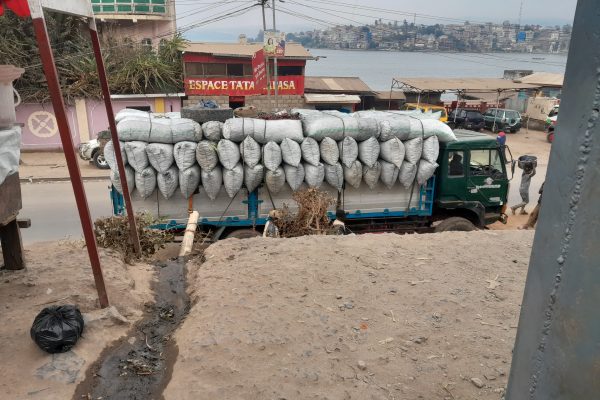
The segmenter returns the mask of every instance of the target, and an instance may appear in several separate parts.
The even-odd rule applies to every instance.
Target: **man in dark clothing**
[[[452,176],[459,176],[463,175],[463,168],[462,157],[459,153],[455,152],[452,159],[449,163],[449,175]]]

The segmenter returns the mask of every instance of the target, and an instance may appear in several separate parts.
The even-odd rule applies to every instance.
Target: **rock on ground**
[[[315,236],[290,239],[229,239],[208,247],[204,262],[188,263],[189,285],[193,306],[188,317],[175,336],[179,351],[171,380],[164,393],[165,399],[399,399],[500,399],[506,384],[533,235],[531,231],[502,232],[479,231],[468,233],[452,232],[437,234],[399,236],[391,234],[332,237]],[[483,384],[481,389],[471,382],[474,376]]]
[[[116,253],[101,249],[100,254],[104,277],[111,307],[103,310],[99,310],[96,290],[86,248],[83,241],[58,241],[32,244],[25,249],[27,269],[19,271],[0,271],[0,343],[0,397],[4,399],[27,399],[62,400],[72,398],[77,385],[85,376],[86,371],[99,356],[104,348],[127,333],[132,323],[142,317],[143,304],[154,301],[150,285],[153,275],[153,267],[147,264],[125,265]],[[73,349],[65,353],[52,355],[40,350],[30,337],[29,332],[34,318],[45,306],[71,304],[79,306],[86,322],[83,335]]]

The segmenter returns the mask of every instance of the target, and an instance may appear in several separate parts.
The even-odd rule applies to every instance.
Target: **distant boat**
[[[534,57],[531,59],[536,60],[544,60],[547,58],[543,57]]]

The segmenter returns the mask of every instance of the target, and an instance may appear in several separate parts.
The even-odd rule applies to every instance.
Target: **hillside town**
[[[522,26],[505,21],[501,24],[487,23],[483,24],[477,23],[451,24],[421,25],[406,21],[384,22],[380,19],[371,24],[361,26],[341,25],[322,30],[315,30],[288,34],[288,39],[300,42],[305,46],[313,48],[403,51],[479,52],[515,52],[538,53],[566,53],[569,48],[571,33],[571,25],[547,27],[539,25],[526,25]]]

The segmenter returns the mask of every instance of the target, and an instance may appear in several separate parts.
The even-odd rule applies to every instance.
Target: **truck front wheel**
[[[440,222],[434,229],[435,232],[458,231],[471,231],[476,230],[475,225],[470,221],[465,218],[459,217],[450,217]]]
[[[259,232],[253,229],[238,229],[229,233],[225,238],[228,239],[230,238],[245,239],[262,236],[263,235]]]

